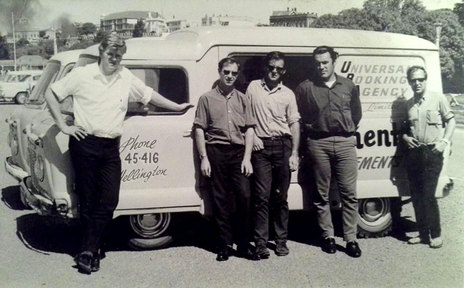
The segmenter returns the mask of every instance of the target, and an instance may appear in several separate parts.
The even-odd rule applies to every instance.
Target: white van
[[[406,79],[406,69],[412,65],[425,65],[429,74],[428,89],[441,92],[441,80],[438,50],[434,43],[412,36],[379,32],[326,29],[260,27],[213,28],[209,27],[173,32],[165,40],[133,39],[127,41],[128,48],[122,63],[145,82],[166,97],[178,103],[189,102],[196,104],[200,96],[211,88],[218,77],[217,62],[227,56],[233,56],[241,62],[241,72],[237,82],[237,88],[244,91],[250,81],[261,78],[262,59],[269,51],[278,50],[286,54],[287,71],[284,83],[293,89],[301,82],[312,75],[312,52],[317,45],[333,46],[340,55],[336,65],[336,73],[352,79],[359,86],[364,115],[357,134],[359,167],[358,196],[360,200],[360,236],[387,235],[392,225],[390,198],[408,195],[407,177],[402,165],[402,150],[395,131],[397,107],[412,95]],[[193,211],[209,215],[208,190],[200,176],[199,163],[192,132],[195,108],[184,112],[170,112],[150,106],[143,107],[136,103],[130,103],[120,147],[121,158],[123,162],[120,201],[114,215],[126,217],[133,234],[128,241],[135,248],[156,248],[170,242],[171,236],[166,234],[173,214]],[[29,204],[42,214],[60,215],[69,218],[76,218],[78,198],[73,190],[73,175],[68,154],[68,137],[62,134],[52,120],[33,124],[29,135],[32,176],[21,182],[21,192]],[[303,160],[302,170],[293,174],[289,194],[289,209],[310,209],[310,191],[303,189],[308,167]],[[450,181],[444,168],[437,191],[442,191]],[[333,193],[333,207],[339,207],[337,193]]]
[[[11,71],[6,75],[4,80],[0,84],[0,101],[13,101],[18,104],[24,104],[29,94],[32,90],[42,74],[42,70],[22,70],[20,71]]]

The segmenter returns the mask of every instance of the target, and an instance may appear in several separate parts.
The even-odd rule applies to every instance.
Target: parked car
[[[24,106],[20,107],[14,112],[6,120],[9,126],[8,143],[11,150],[11,155],[5,159],[5,168],[11,175],[20,180],[30,175],[30,167],[27,155],[28,140],[26,134],[26,127],[34,120],[39,121],[52,117],[46,108],[44,96],[45,92],[52,83],[62,78],[72,70],[78,60],[79,56],[83,51],[82,49],[63,52],[54,55],[48,62],[35,87],[28,98]],[[96,62],[96,54],[92,61]],[[83,60],[87,58],[82,55]]]
[[[21,71],[10,71],[6,76],[3,82],[0,82],[0,101],[13,101],[19,104],[24,104],[30,93],[33,89],[40,77],[42,70],[23,70]]]
[[[237,81],[237,89],[244,91],[249,82],[262,77],[261,62],[268,52],[278,50],[286,54],[286,76],[283,83],[293,90],[302,81],[313,76],[312,64],[314,47],[321,45],[331,45],[339,54],[335,72],[351,79],[359,88],[363,111],[363,118],[357,133],[358,163],[359,233],[360,237],[387,235],[392,229],[391,199],[409,195],[408,182],[404,165],[403,151],[398,135],[398,109],[412,94],[406,78],[406,69],[412,65],[424,65],[429,73],[427,90],[442,92],[438,47],[432,43],[414,36],[380,32],[330,29],[267,27],[210,27],[176,31],[162,40],[141,39],[135,38],[127,41],[127,51],[121,63],[147,84],[166,97],[178,103],[188,102],[196,104],[200,96],[211,89],[218,77],[217,62],[224,57],[233,56],[241,63],[241,72]],[[121,140],[122,177],[119,204],[113,216],[125,217],[132,232],[128,237],[129,244],[137,249],[158,248],[172,241],[169,228],[172,214],[192,211],[207,215],[211,213],[206,182],[201,176],[192,131],[195,109],[181,112],[173,112],[130,102]],[[46,121],[35,121],[28,136],[32,174],[21,182],[21,192],[26,201],[42,215],[59,215],[66,218],[78,218],[78,198],[74,190],[73,175],[68,149],[68,136],[64,135],[51,119]],[[290,210],[310,209],[311,185],[301,185],[309,182],[307,169],[312,167],[303,158],[302,169],[292,174],[288,200]],[[452,186],[445,167],[441,174],[437,191],[437,197]],[[336,186],[332,184],[331,205],[335,208],[341,208]]]

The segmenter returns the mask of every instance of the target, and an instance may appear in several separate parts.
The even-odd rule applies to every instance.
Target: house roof
[[[106,15],[103,18],[103,20],[125,19],[127,18],[132,19],[149,18],[150,12],[152,17],[156,18],[160,16],[158,12],[150,11],[122,11],[124,12],[119,12]]]

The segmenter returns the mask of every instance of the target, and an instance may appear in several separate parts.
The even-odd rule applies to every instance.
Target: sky
[[[287,7],[296,8],[298,12],[314,12],[320,15],[331,13],[336,14],[342,10],[350,8],[361,8],[364,0],[39,0],[48,21],[55,19],[64,14],[68,14],[71,18],[71,21],[99,23],[101,15],[130,10],[150,10],[159,12],[167,19],[185,19],[191,22],[200,22],[202,17],[206,14],[210,15],[220,15],[247,16],[255,19],[260,23],[266,24],[269,23],[269,16],[276,10],[286,10]],[[453,8],[455,3],[461,2],[461,0],[422,0],[422,2],[428,10],[433,10],[443,8]]]

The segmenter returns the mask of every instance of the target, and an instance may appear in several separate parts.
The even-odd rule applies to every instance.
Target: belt
[[[264,137],[259,137],[261,140],[266,141],[280,141],[288,139],[290,139],[292,138],[288,135],[283,135],[285,136],[280,136]]]
[[[319,139],[336,136],[343,137],[347,137],[345,138],[352,137],[354,134],[354,132],[324,132],[320,131],[322,132],[307,132],[307,136],[311,139]]]

